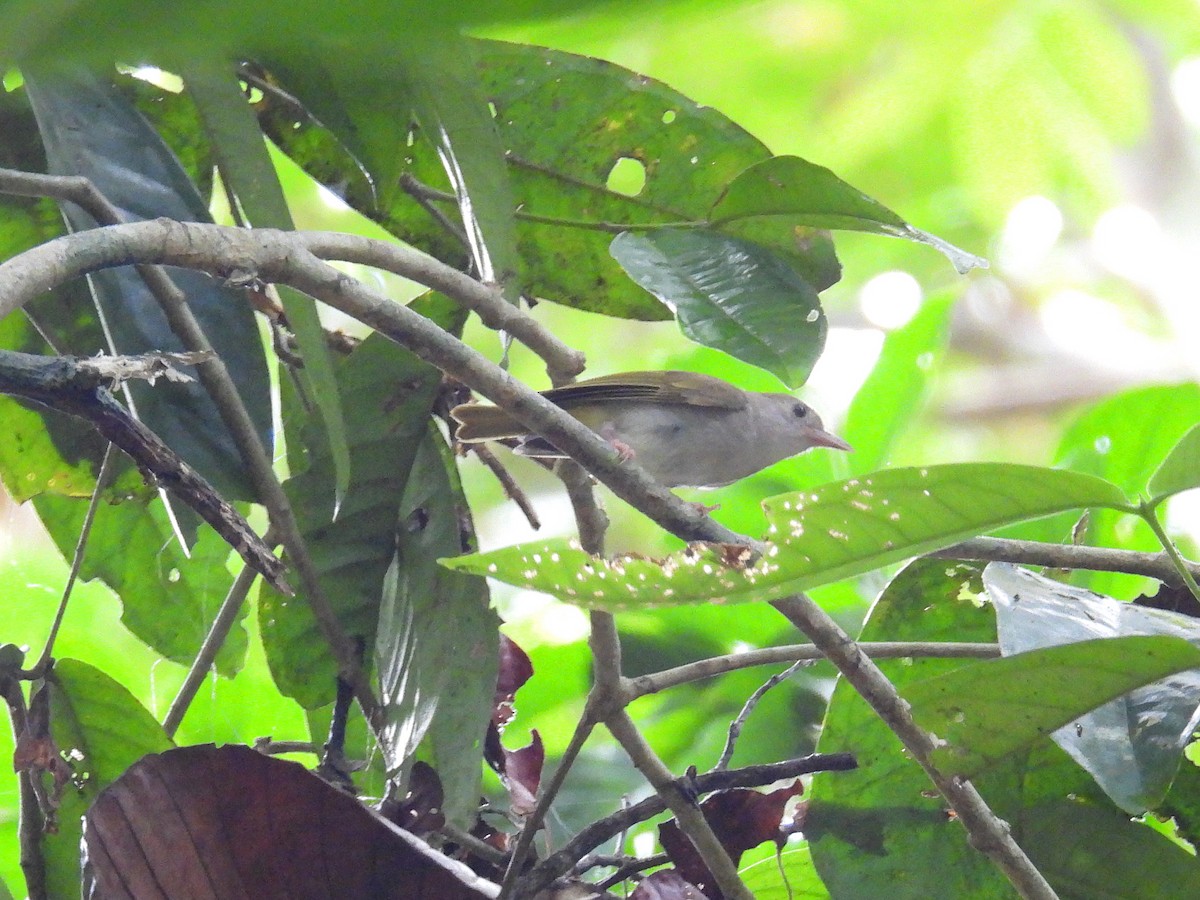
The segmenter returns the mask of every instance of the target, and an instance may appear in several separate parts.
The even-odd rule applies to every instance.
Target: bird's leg
[[[612,423],[607,423],[600,428],[598,432],[614,449],[617,453],[620,461],[625,462],[634,459],[636,454],[633,448],[618,438]]]

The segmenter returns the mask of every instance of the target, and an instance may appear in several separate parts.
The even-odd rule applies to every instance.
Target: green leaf
[[[98,669],[78,660],[62,659],[57,661],[49,677],[51,734],[59,751],[65,754],[78,754],[72,765],[77,776],[86,774],[87,779],[81,791],[67,786],[58,812],[59,832],[44,837],[43,848],[46,860],[49,897],[77,896],[80,889],[80,863],[81,817],[98,794],[142,756],[163,751],[173,746],[159,724],[126,688]]]
[[[757,900],[829,900],[831,895],[820,880],[812,861],[810,848],[806,844],[799,847],[785,849],[777,860],[774,855],[741,869],[739,873],[743,881]]]
[[[915,420],[926,396],[935,357],[945,346],[952,300],[948,295],[929,298],[917,314],[905,325],[888,334],[877,362],[852,402],[839,434],[855,448],[847,457],[853,473],[862,474],[879,468],[887,461],[894,442]]]
[[[1043,738],[1080,715],[1130,691],[1179,671],[1200,667],[1200,649],[1174,636],[1130,636],[1098,639],[1029,651],[1005,658],[978,662],[908,687],[903,693],[920,725],[951,745],[935,751],[934,762],[944,772],[971,778],[985,768]]]
[[[703,230],[664,229],[645,233],[624,232],[613,240],[609,251],[633,280],[664,302],[676,315],[684,335],[695,341],[770,371],[792,388],[805,382],[824,346],[828,326],[815,290],[779,257],[767,249],[746,241]]]
[[[1012,522],[1072,509],[1099,506],[1128,508],[1123,493],[1112,484],[1091,476],[1032,466],[980,463],[883,470],[865,478],[827,484],[807,492],[777,496],[763,502],[769,527],[765,553],[750,566],[730,565],[725,552],[699,543],[659,561],[629,554],[608,560],[586,555],[575,543],[561,540],[533,543],[442,561],[447,566],[553,594],[568,603],[611,611],[700,602],[728,603],[768,600],[859,574],[935,550]]]
[[[778,156],[752,166],[732,181],[710,212],[708,219],[711,225],[718,227],[740,219],[779,216],[796,223],[820,228],[852,230],[903,238],[932,246],[944,254],[961,274],[973,268],[987,266],[986,260],[968,253],[929,233],[916,229],[886,207],[844,182],[828,169],[794,156]]]
[[[1067,427],[1054,457],[1055,465],[1099,476],[1116,484],[1132,497],[1143,493],[1155,467],[1200,418],[1200,387],[1194,381],[1171,385],[1157,385],[1124,391],[1089,406]],[[1155,552],[1161,551],[1161,545],[1145,522],[1116,511],[1103,510],[1092,513],[1080,538],[1086,544]],[[1070,583],[1125,600],[1153,589],[1149,578],[1116,573],[1075,571]],[[1061,541],[1071,532],[1072,521],[1048,522],[1045,529],[1023,529],[1018,538]]]
[[[291,230],[294,224],[274,167],[253,114],[230,68],[204,61],[184,70],[188,92],[194,101],[205,130],[213,146],[225,184],[235,195],[251,226]],[[321,413],[336,475],[336,487],[331,501],[335,510],[340,507],[351,477],[346,425],[325,337],[312,299],[282,284],[277,289],[291,330],[294,334],[304,365],[296,372]]]
[[[425,745],[421,756],[436,769],[444,792],[443,811],[449,820],[468,829],[477,816],[484,737],[492,713],[499,657],[498,640],[499,619],[489,608],[489,595],[483,578],[450,572],[436,565],[437,557],[462,549],[461,518],[467,507],[456,478],[453,456],[433,427],[417,452],[399,512],[396,555],[384,581],[375,649],[385,726],[380,739],[389,774],[407,773],[420,743]]]
[[[412,92],[415,112],[425,138],[433,143],[456,197],[476,273],[481,280],[503,285],[505,296],[514,303],[521,293],[517,279],[519,263],[513,214],[516,206],[497,127],[481,89],[473,58],[473,44],[448,30],[408,48],[407,81]]]
[[[169,148],[130,102],[107,81],[84,70],[25,72],[26,86],[45,146],[50,173],[86,176],[128,221],[163,217],[186,221],[212,222],[207,206]],[[136,381],[129,385],[140,419],[221,491],[232,498],[253,499],[254,493],[236,444],[203,386],[196,380],[185,383],[162,381],[154,385]],[[265,356],[252,311],[243,296],[202,273],[173,268],[169,276],[188,298],[188,304],[236,383],[262,441],[270,453],[271,409]],[[132,267],[119,267],[95,273],[89,277],[96,303],[102,312],[113,352],[126,353],[184,349],[152,294]],[[64,214],[74,231],[93,228],[97,222],[79,206],[64,204]],[[69,350],[87,354],[102,348],[67,346]]]
[[[834,897],[888,897],[894,900],[986,900],[1013,897],[1013,888],[986,859],[968,844],[965,831],[950,815],[922,769],[902,749],[891,731],[848,683],[838,680],[821,733],[818,752],[854,751],[860,766],[856,771],[815,775],[804,826],[819,873]],[[1013,836],[1063,898],[1189,896],[1192,890],[1176,891],[1156,866],[1185,885],[1194,884],[1196,860],[1172,842],[1113,807],[1089,775],[1069,759],[1055,743],[1043,741],[987,770],[973,782],[994,812],[1011,826]],[[978,567],[937,560],[918,560],[903,570],[880,595],[858,640],[945,641],[993,641],[996,633],[992,611],[985,601]],[[879,662],[882,669],[905,697],[913,685],[972,664],[962,660],[917,658]],[[1142,860],[1132,863],[1128,847],[1137,847]]]
[[[372,335],[336,367],[337,386],[346,401],[345,409],[354,475],[338,516],[334,518],[335,473],[317,412],[305,422],[296,449],[307,449],[308,467],[284,483],[325,590],[346,632],[369,649],[375,642],[384,578],[395,552],[397,517],[413,460],[425,436],[429,413],[441,374],[381,335]],[[326,648],[314,618],[301,597],[286,598],[265,587],[260,595],[260,620],[269,663],[280,690],[310,710],[328,703],[334,689],[336,665]]]
[[[1184,749],[1193,738],[1197,705],[1200,700],[1200,671],[1186,671],[1136,689],[1079,716],[1053,732],[1054,741],[1093,777],[1114,803],[1134,816],[1159,806],[1178,770]],[[995,562],[985,569],[984,584],[996,612],[1001,649],[1006,656],[1042,648],[1096,639],[1135,636],[1168,636],[1200,646],[1200,623],[1190,616],[1118,601],[1041,576],[1025,568]]]
[[[1148,484],[1152,502],[1156,502],[1168,496],[1200,486],[1200,423],[1186,433],[1172,449],[1152,476]]]

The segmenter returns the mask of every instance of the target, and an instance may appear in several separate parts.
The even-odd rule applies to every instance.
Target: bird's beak
[[[809,436],[812,446],[824,447],[844,451],[852,451],[853,449],[848,443],[832,433],[819,429],[814,429]]]

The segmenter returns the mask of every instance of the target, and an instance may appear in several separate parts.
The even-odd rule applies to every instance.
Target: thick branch
[[[1057,895],[1012,837],[1008,825],[996,816],[969,781],[945,776],[932,764],[933,738],[913,720],[910,707],[876,665],[838,625],[806,595],[799,594],[771,604],[808,637],[834,665],[901,741],[914,760],[918,762],[952,808],[968,833],[972,846],[988,856],[1026,900],[1057,900]]]
[[[62,237],[20,254],[0,266],[0,318],[59,283],[103,268],[142,262],[202,270],[218,276],[251,272],[269,281],[289,284],[378,330],[511,412],[516,419],[576,459],[620,497],[684,540],[705,540],[746,544],[748,539],[721,526],[650,478],[638,465],[620,462],[604,439],[479,354],[422,317],[317,259],[306,250],[304,233],[242,229],[161,219],[89,230]]]

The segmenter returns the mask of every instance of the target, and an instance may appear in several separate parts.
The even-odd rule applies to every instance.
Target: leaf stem
[[[1195,598],[1200,602],[1200,587],[1185,561],[1163,527],[1157,511],[1162,502],[1161,498],[1157,500],[1143,500],[1137,509],[1137,514],[1147,523],[1158,539],[1184,583]]]

